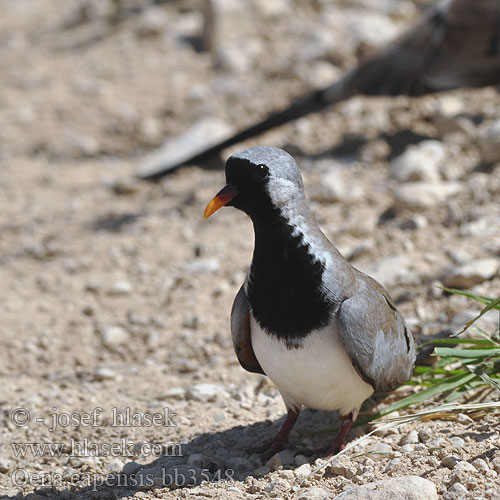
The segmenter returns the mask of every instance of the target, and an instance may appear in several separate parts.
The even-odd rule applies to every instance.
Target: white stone
[[[469,424],[474,422],[474,420],[466,414],[460,413],[457,416],[457,422],[461,423],[462,424]],[[476,316],[475,314],[474,317]]]
[[[463,485],[459,483],[454,483],[443,496],[443,500],[460,500],[465,499],[468,495],[468,490]]]
[[[409,182],[399,186],[394,193],[397,204],[401,207],[405,208],[428,208],[443,203],[451,196],[460,191],[461,187],[461,183],[457,182],[442,182],[438,183],[424,182]]]
[[[107,328],[106,328],[102,334],[102,340],[104,345],[108,347],[113,347],[127,343],[129,339],[129,334],[126,330],[121,327],[117,326],[112,326]]]
[[[469,473],[471,472],[475,472],[476,470],[474,466],[468,462],[464,460],[461,460],[456,464],[454,468],[454,472],[461,472],[461,471]]]
[[[426,443],[432,439],[432,434],[429,429],[423,428],[418,431],[418,434],[421,441]]]
[[[339,202],[346,203],[355,202],[361,200],[365,195],[364,190],[359,180],[353,177],[351,173],[347,172],[340,168],[336,168],[322,174],[320,182],[310,187],[308,194],[311,200],[326,203],[332,203]]]
[[[453,117],[465,111],[463,99],[457,96],[449,95],[444,95],[440,96],[437,102],[437,107],[438,111],[442,116],[449,117]]]
[[[391,176],[401,182],[412,182],[416,181],[435,182],[440,180],[440,168],[447,156],[445,148],[441,142],[432,140],[422,142],[417,145],[411,145],[399,156],[392,161],[391,168]]]
[[[334,498],[334,500],[398,500],[402,499],[409,500],[438,500],[438,495],[434,483],[426,479],[416,476],[409,476],[407,477],[401,477],[378,481],[361,486],[348,490]]]
[[[465,447],[465,442],[462,438],[457,436],[454,436],[449,439],[449,440],[453,448],[458,449]]]
[[[148,7],[140,16],[138,21],[136,30],[139,37],[154,37],[162,34],[168,24],[168,16],[165,10],[160,7]]]
[[[111,380],[115,378],[116,377],[116,373],[111,369],[106,367],[99,367],[95,370],[94,374],[94,378],[101,381],[104,380]]]
[[[308,476],[311,472],[312,471],[311,466],[309,463],[305,463],[298,467],[294,470],[294,474],[298,477],[303,476]]]
[[[384,471],[384,473],[392,472],[401,462],[401,458],[393,458],[387,466]]]
[[[386,443],[378,442],[368,448],[367,452],[373,460],[380,460],[388,457],[389,456],[393,455],[393,451],[392,446]]]
[[[198,259],[191,261],[186,267],[186,271],[194,273],[212,273],[218,270],[220,266],[219,260],[212,258],[208,258],[206,259]]]
[[[438,437],[428,442],[427,445],[430,448],[440,448],[446,446],[447,443],[445,439],[441,437]]]
[[[412,430],[401,439],[400,444],[401,445],[414,444],[419,442],[419,435],[417,430]]]
[[[161,395],[156,398],[159,400],[172,399],[179,400],[183,400],[185,397],[186,392],[183,388],[179,387],[175,387],[170,389],[169,389],[161,394]]]
[[[366,268],[361,268],[361,270],[378,281],[384,286],[390,289],[396,285],[416,285],[420,283],[419,273],[413,267],[416,262],[405,255],[389,255],[375,262]]]
[[[274,18],[287,15],[292,7],[291,8],[290,4],[288,0],[275,0],[271,1],[267,0],[255,0],[255,6],[260,13],[264,16],[270,18]]]
[[[487,466],[489,465],[481,458],[475,458],[477,459],[473,461],[472,464],[476,469],[482,472],[487,472],[491,469]]]
[[[330,497],[330,493],[326,490],[322,488],[316,487],[311,488],[305,488],[301,489],[293,496],[293,500],[324,500]]]
[[[109,290],[109,294],[112,295],[127,295],[131,293],[132,291],[132,286],[129,282],[125,281],[118,281],[114,283],[113,283],[110,289]]]
[[[444,280],[444,285],[453,288],[468,288],[492,279],[498,272],[500,264],[500,260],[495,258],[484,258],[463,265],[455,268],[451,272]]]
[[[500,457],[497,457],[491,461],[491,468],[497,472],[499,475],[500,473]]]
[[[214,401],[222,394],[223,390],[221,386],[215,384],[205,383],[194,385],[188,388],[186,396],[190,399],[203,402]]]

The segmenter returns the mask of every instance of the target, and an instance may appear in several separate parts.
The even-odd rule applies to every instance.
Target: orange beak
[[[236,187],[228,183],[223,189],[221,189],[207,205],[204,212],[204,218],[206,219],[214,213],[220,208],[228,204],[238,193],[238,191]]]

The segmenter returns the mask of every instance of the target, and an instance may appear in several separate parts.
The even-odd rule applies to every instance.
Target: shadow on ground
[[[93,482],[83,481],[86,485],[70,489],[44,488],[24,496],[18,495],[4,498],[39,500],[43,497],[62,498],[85,498],[114,499],[132,496],[139,491],[145,491],[157,488],[180,489],[190,488],[199,484],[203,481],[231,483],[232,480],[243,481],[249,476],[257,478],[270,470],[262,469],[264,464],[259,455],[253,453],[249,454],[247,450],[264,442],[274,436],[283,422],[285,415],[273,422],[269,420],[245,426],[238,426],[222,431],[203,433],[183,443],[163,443],[164,454],[152,462],[139,466],[132,463],[126,465],[123,472],[110,474],[97,478],[95,473]],[[284,467],[294,470],[297,466],[293,459],[297,455],[304,455],[307,451],[327,444],[334,436],[339,423],[336,413],[306,409],[301,414],[286,449],[288,453],[284,454]],[[364,432],[360,426],[351,432],[349,440]],[[304,457],[312,463],[316,457],[311,453]]]

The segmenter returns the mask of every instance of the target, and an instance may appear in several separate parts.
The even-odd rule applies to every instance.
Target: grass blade
[[[462,358],[474,359],[477,358],[487,358],[495,356],[500,355],[500,348],[482,349],[476,348],[464,349],[460,350],[451,348],[442,347],[436,347],[434,353],[435,356],[445,357]]]

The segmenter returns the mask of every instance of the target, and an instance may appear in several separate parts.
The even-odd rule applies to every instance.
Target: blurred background
[[[32,1],[0,0],[0,363],[0,403],[3,409],[4,444],[0,449],[1,485],[12,489],[8,473],[18,467],[45,468],[38,460],[12,456],[9,441],[66,439],[76,430],[67,428],[51,434],[40,423],[20,428],[9,424],[8,409],[19,405],[45,416],[56,406],[63,411],[90,411],[95,405],[130,406],[144,411],[171,405],[180,415],[173,439],[188,441],[197,435],[281,417],[283,410],[277,390],[259,377],[241,370],[233,353],[229,330],[229,309],[250,263],[254,240],[250,222],[239,212],[223,209],[208,221],[201,219],[206,202],[224,185],[224,171],[185,167],[157,184],[141,182],[133,177],[151,154],[181,134],[187,142],[206,133],[223,135],[241,128],[289,103],[299,93],[329,84],[358,61],[408,27],[432,2],[397,0],[118,0]],[[445,295],[439,285],[469,289],[482,296],[498,296],[500,244],[500,106],[495,88],[475,90],[461,90],[417,98],[354,98],[229,149],[222,156],[257,143],[287,148],[299,161],[312,207],[325,233],[353,264],[382,282],[394,297],[415,334],[457,330],[481,308],[463,297]],[[199,442],[195,452],[213,447],[220,463],[240,463],[240,472],[260,465],[238,454],[239,434],[227,434],[210,444]],[[81,462],[65,456],[47,460],[57,470],[102,472],[122,469],[126,458],[102,457]],[[161,429],[129,429],[127,438],[153,441],[166,439]],[[94,439],[111,440],[121,436],[113,427],[102,426]],[[479,325],[490,332],[498,326],[495,314],[483,316]]]

